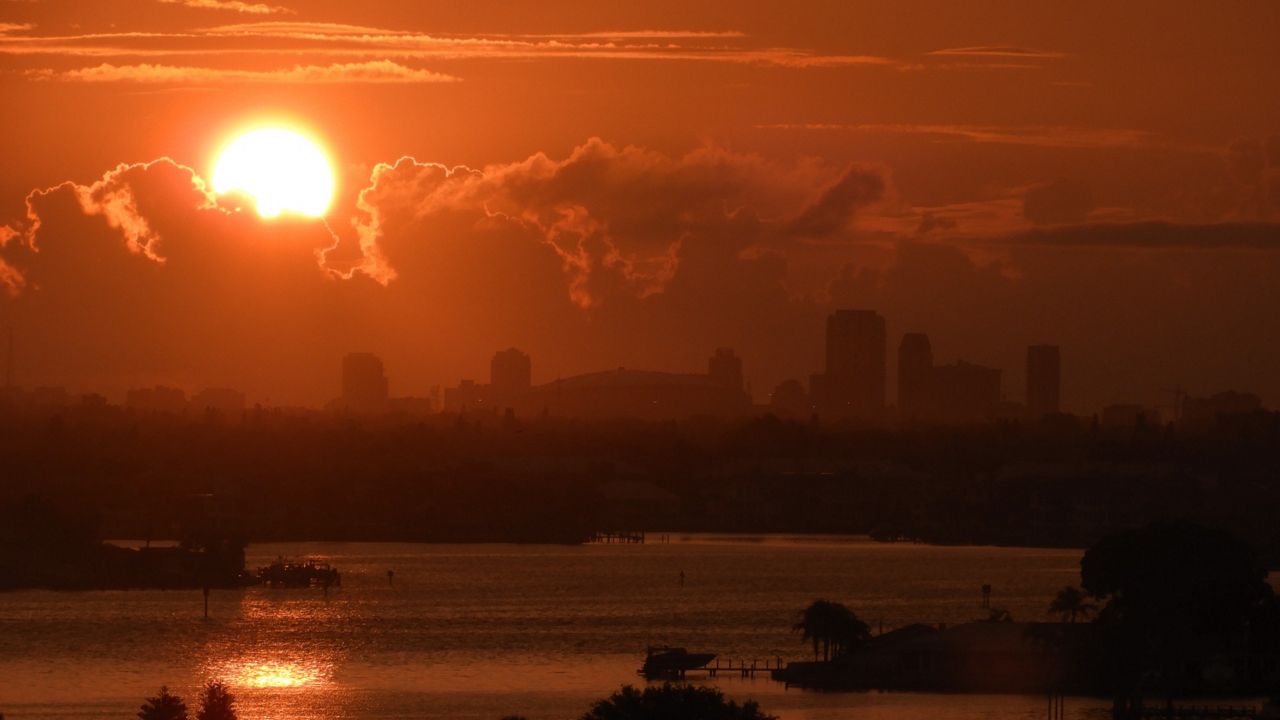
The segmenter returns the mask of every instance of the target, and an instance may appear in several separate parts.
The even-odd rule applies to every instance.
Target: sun
[[[218,194],[242,192],[254,200],[258,214],[264,218],[275,218],[286,212],[312,217],[321,217],[327,212],[334,193],[334,176],[329,158],[321,147],[301,133],[286,128],[270,127],[252,130],[238,136],[222,149],[215,163],[212,177],[213,191]]]

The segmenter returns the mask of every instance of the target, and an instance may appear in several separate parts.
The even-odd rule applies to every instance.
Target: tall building
[[[886,332],[884,318],[873,310],[838,310],[828,317],[826,331],[826,362],[825,373],[811,377],[811,393],[820,413],[826,416],[875,420],[882,416],[885,404],[886,388]]]
[[[732,349],[722,347],[716,349],[708,364],[708,375],[713,383],[732,390],[743,392],[745,388],[742,364],[741,360]]]
[[[911,421],[924,419],[929,413],[929,406],[933,393],[933,358],[930,342],[926,334],[920,333],[907,333],[903,337],[898,350],[898,407],[900,420]]]
[[[1038,420],[1046,415],[1058,413],[1060,409],[1060,352],[1058,346],[1048,345],[1031,345],[1027,350],[1026,383],[1026,397],[1028,417],[1033,420]]]
[[[385,410],[388,400],[388,382],[382,362],[379,357],[371,353],[350,353],[344,357],[342,365],[342,401],[346,408],[360,412],[368,412]]]
[[[531,360],[529,355],[513,347],[494,353],[491,362],[490,385],[495,396],[499,398],[512,398],[528,392],[531,387]]]

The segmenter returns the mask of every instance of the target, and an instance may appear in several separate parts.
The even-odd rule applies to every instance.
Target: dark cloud
[[[820,197],[789,224],[787,233],[797,236],[820,238],[832,235],[847,228],[856,210],[881,199],[885,195],[886,181],[882,173],[878,171],[855,167],[848,170],[840,180],[826,190]]]
[[[1082,181],[1069,179],[1057,179],[1052,181],[1031,187],[1024,194],[1023,216],[1036,225],[1072,224],[1084,222],[1090,213],[1097,205],[1091,186]]]
[[[925,235],[934,231],[944,231],[955,230],[958,226],[958,221],[953,218],[939,215],[929,212],[922,214],[921,220],[916,230],[916,235]]]
[[[1161,222],[1141,222],[1139,223],[1090,224],[1051,228],[1038,228],[1010,236],[1009,240],[1019,243],[1064,246],[1083,246],[1103,248],[1202,248],[1206,249],[1227,248],[1267,250],[1280,250],[1280,223],[1238,223],[1184,224]]]

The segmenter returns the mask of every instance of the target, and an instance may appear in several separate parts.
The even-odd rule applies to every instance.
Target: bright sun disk
[[[334,176],[328,157],[319,146],[298,132],[282,128],[264,128],[247,132],[237,137],[221,151],[214,166],[212,181],[214,193],[243,192],[254,200],[257,212],[264,218],[275,218],[285,211],[311,217],[322,217],[329,207],[334,191]]]

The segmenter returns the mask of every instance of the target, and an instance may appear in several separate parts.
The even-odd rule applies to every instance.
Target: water
[[[298,543],[251,546],[249,564],[261,565],[278,555],[325,558],[343,571],[343,586],[332,591],[251,589],[213,592],[207,622],[200,591],[24,592],[0,594],[0,711],[8,718],[128,718],[162,683],[191,700],[206,679],[220,678],[232,685],[245,720],[360,718],[496,718],[517,713],[532,719],[578,717],[590,704],[626,683],[643,683],[635,674],[646,645],[667,643],[738,659],[805,659],[809,650],[790,629],[799,610],[818,597],[844,602],[876,629],[920,621],[956,623],[979,618],[981,584],[993,584],[993,603],[1022,620],[1041,620],[1055,591],[1078,580],[1080,551],[878,544],[859,538],[677,536],[669,544],[553,546]],[[903,693],[820,693],[788,689],[767,679],[744,680],[734,677],[714,682],[732,697],[758,699],[765,710],[791,720],[842,718],[1044,718],[1045,699],[1038,696],[968,696]],[[1068,717],[1107,717],[1107,704],[1099,700],[1069,699]]]

